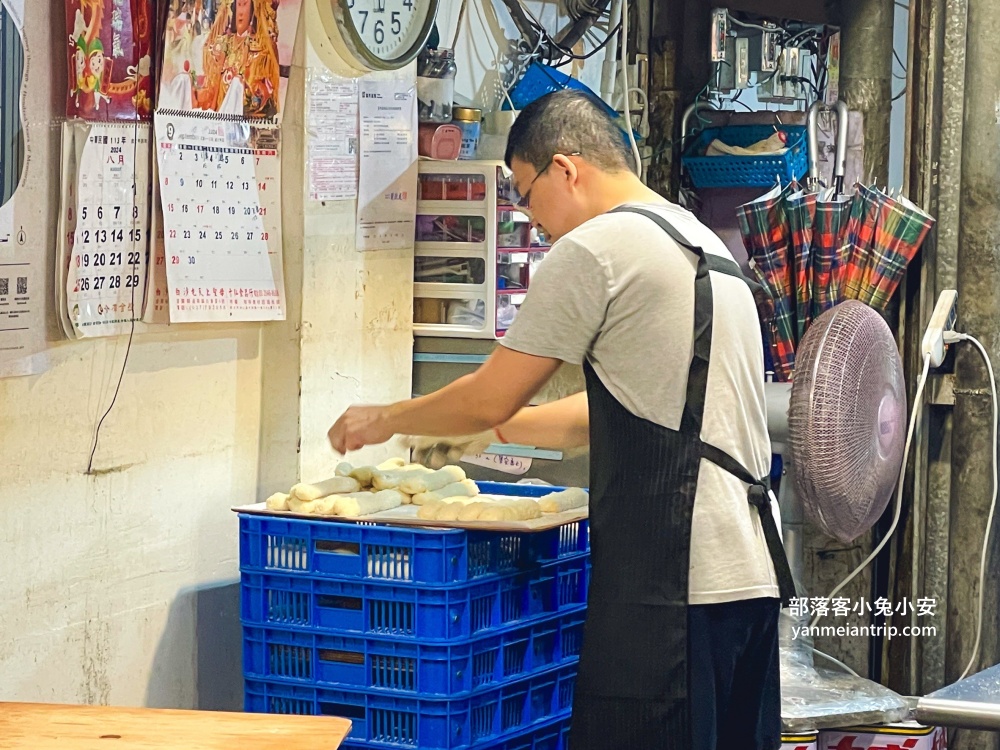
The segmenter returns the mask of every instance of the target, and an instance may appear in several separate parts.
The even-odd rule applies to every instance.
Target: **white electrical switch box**
[[[728,11],[723,8],[718,8],[712,10],[711,31],[711,62],[723,62],[726,58],[726,40],[729,29],[729,24]]]
[[[750,84],[750,40],[746,37],[738,37],[735,41],[735,88],[742,89],[748,88]]]

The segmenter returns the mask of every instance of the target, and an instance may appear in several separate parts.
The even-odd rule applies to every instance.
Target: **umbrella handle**
[[[817,101],[809,108],[807,120],[809,167],[808,187],[812,192],[820,188],[819,169],[818,118],[820,111],[836,109],[838,126],[834,169],[833,173],[835,193],[840,195],[843,191],[846,169],[848,117],[849,113],[846,103],[838,99],[833,107],[827,107],[821,101]]]
[[[698,110],[705,109],[715,111],[715,109],[710,103],[701,101],[696,101],[686,108],[682,116],[681,125],[681,143],[683,144],[689,135],[688,126],[691,118]]]
[[[834,105],[837,113],[838,127],[834,173],[835,192],[839,195],[843,193],[846,170],[846,163],[848,144],[849,111],[845,101],[839,100]]]

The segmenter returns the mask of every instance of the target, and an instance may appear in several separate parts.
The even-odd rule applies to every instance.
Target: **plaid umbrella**
[[[817,194],[799,190],[788,194],[785,208],[790,230],[790,239],[789,254],[792,266],[793,291],[795,302],[796,344],[801,340],[808,325],[811,321],[811,264],[810,260],[816,210]]]
[[[776,382],[790,381],[794,365],[795,329],[795,303],[793,292],[792,267],[788,260],[791,232],[787,217],[786,204],[788,195],[798,189],[794,182],[782,189],[780,184],[760,198],[738,207],[737,212],[742,238],[750,259],[750,264],[759,281],[772,297],[774,313],[770,328],[770,343]]]
[[[907,265],[915,255],[934,223],[934,219],[901,195],[897,200],[878,191],[878,199],[874,229],[855,298],[880,311],[884,310],[901,279]]]
[[[872,252],[881,204],[885,196],[875,186],[867,187],[858,185],[852,203],[846,234],[844,253],[846,257],[841,282],[841,299],[859,299],[870,254]]]
[[[819,194],[816,204],[814,226],[812,237],[811,276],[812,319],[816,318],[839,302],[844,261],[845,237],[853,202],[851,196],[837,195],[831,187]]]

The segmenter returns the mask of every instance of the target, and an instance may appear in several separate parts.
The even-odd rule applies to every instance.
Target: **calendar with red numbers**
[[[63,134],[64,178],[72,183],[65,195],[62,220],[66,243],[64,282],[66,329],[78,338],[128,334],[141,317],[146,284],[149,237],[149,212],[150,126],[143,123],[86,123],[79,121],[67,124]]]
[[[278,125],[209,113],[156,112],[155,123],[164,237],[164,253],[171,322],[199,322],[284,320],[285,314],[280,227],[280,146]]]

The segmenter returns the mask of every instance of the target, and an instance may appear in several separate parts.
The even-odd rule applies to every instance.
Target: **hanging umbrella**
[[[789,252],[792,268],[793,292],[795,303],[795,343],[799,342],[812,318],[811,311],[811,288],[810,277],[812,242],[816,210],[817,194],[798,190],[787,195],[785,209],[789,225],[790,239]]]
[[[880,209],[884,196],[874,185],[869,187],[858,185],[852,203],[846,235],[844,252],[846,257],[841,282],[841,299],[859,299],[866,269],[873,248]]]
[[[817,198],[812,239],[811,268],[811,313],[813,320],[838,303],[840,299],[846,232],[853,203],[851,196],[839,195],[832,188],[822,191]]]
[[[776,381],[783,382],[790,380],[794,364],[795,329],[795,303],[793,291],[792,267],[789,262],[790,228],[787,217],[786,204],[787,196],[798,189],[794,182],[782,189],[780,184],[760,198],[738,207],[737,212],[742,238],[750,259],[750,264],[758,280],[771,296],[774,310],[770,328],[770,345]]]
[[[875,222],[856,298],[877,310],[883,311],[887,305],[900,281],[907,265],[915,255],[934,223],[934,219],[904,197],[893,198],[878,191],[878,201]]]

